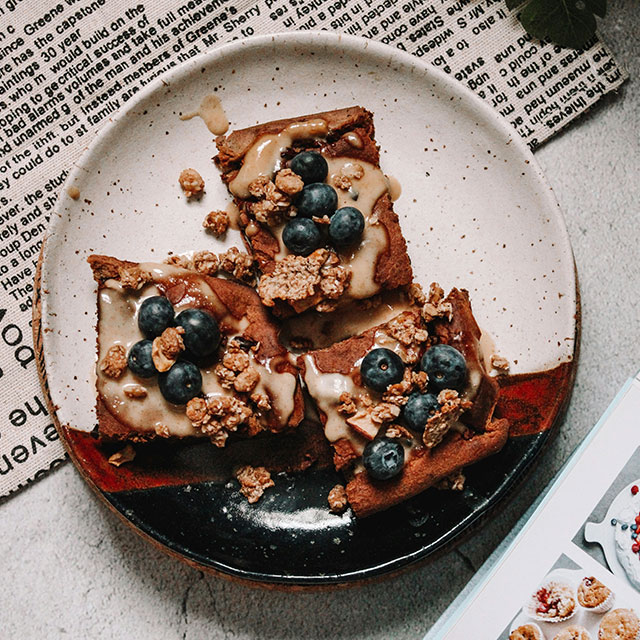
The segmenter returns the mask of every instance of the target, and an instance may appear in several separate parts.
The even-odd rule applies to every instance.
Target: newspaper
[[[286,30],[332,30],[377,40],[407,51],[454,76],[498,110],[534,149],[608,92],[617,88],[627,77],[605,44],[595,37],[583,51],[566,50],[529,38],[502,0],[182,0],[159,0],[145,4],[110,0],[66,0],[45,4],[5,0],[0,6],[0,498],[24,486],[63,459],[63,451],[42,395],[36,373],[30,326],[34,275],[44,232],[69,167],[76,161],[102,123],[158,75],[190,58],[233,39]]]
[[[637,417],[640,410],[640,373],[625,384],[599,422],[568,461],[557,477],[515,528],[511,536],[483,565],[469,587],[456,599],[426,636],[425,640],[455,640],[472,637],[502,640],[520,640],[524,638],[611,638],[633,637],[640,628],[640,439],[637,428]],[[636,629],[625,636],[620,629]],[[559,593],[561,606],[553,606]],[[536,624],[541,636],[530,630]],[[621,635],[611,634],[611,629],[618,629]]]

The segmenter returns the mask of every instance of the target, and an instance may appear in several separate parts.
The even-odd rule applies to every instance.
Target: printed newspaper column
[[[610,90],[619,86],[626,76],[603,43],[595,39],[584,51],[574,52],[530,39],[501,0],[326,0],[159,0],[149,4],[115,0],[65,0],[44,4],[6,1],[0,7],[0,308],[0,496],[8,494],[63,458],[43,402],[33,360],[29,357],[34,270],[45,230],[67,172],[103,123],[161,73],[213,47],[240,38],[277,31],[323,29],[374,39],[416,55],[462,81],[506,117],[533,149]]]

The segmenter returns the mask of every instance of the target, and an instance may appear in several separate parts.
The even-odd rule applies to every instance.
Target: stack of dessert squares
[[[220,256],[208,251],[170,259],[168,264],[134,263],[96,254],[88,258],[98,287],[98,415],[100,438],[137,443],[159,438],[206,438],[219,448],[237,439],[270,437],[295,430],[309,412],[316,412],[333,452],[334,466],[345,478],[328,496],[329,509],[338,513],[350,507],[355,517],[365,517],[393,506],[435,485],[461,489],[465,467],[502,449],[508,437],[508,422],[494,417],[499,388],[480,348],[480,333],[465,290],[455,289],[446,294],[436,282],[424,287],[414,281],[410,259],[392,199],[393,186],[380,168],[372,113],[358,106],[256,125],[217,138],[215,162],[236,206],[236,221],[249,253],[233,248]],[[236,476],[247,499],[255,502],[273,482],[266,466],[238,468]],[[179,180],[188,197],[198,197],[205,185],[196,170],[185,170]],[[214,210],[203,224],[218,235],[230,224],[227,213]]]

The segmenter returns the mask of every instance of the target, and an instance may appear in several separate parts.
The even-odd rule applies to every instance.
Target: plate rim
[[[388,45],[361,37],[324,31],[292,31],[266,34],[226,43],[189,59],[155,78],[126,103],[97,131],[76,162],[60,189],[55,212],[65,209],[71,199],[66,190],[83,170],[82,160],[90,155],[119,123],[120,119],[160,89],[204,64],[213,64],[217,58],[277,44],[307,46],[340,49],[366,56],[369,49],[375,55],[404,66],[418,67],[428,76],[467,103],[473,112],[480,112],[513,144],[529,165],[530,178],[536,185],[548,211],[558,218],[563,252],[572,261],[575,304],[573,349],[570,367],[568,392],[542,442],[519,476],[500,487],[493,500],[453,529],[457,533],[427,553],[424,547],[391,560],[345,574],[327,574],[314,576],[272,575],[249,571],[216,561],[215,566],[204,565],[158,539],[119,510],[104,492],[88,478],[64,435],[65,426],[60,424],[55,406],[50,396],[47,381],[47,361],[45,356],[47,304],[47,273],[52,259],[47,240],[54,235],[63,218],[60,214],[52,216],[44,237],[39,264],[42,289],[38,319],[34,303],[33,332],[39,331],[42,341],[42,365],[37,368],[52,417],[67,451],[84,479],[122,520],[155,546],[191,565],[228,578],[268,587],[332,587],[388,577],[415,566],[458,543],[470,526],[487,516],[498,503],[502,503],[530,471],[541,450],[557,431],[557,427],[570,399],[576,372],[580,343],[580,297],[575,262],[565,219],[552,188],[527,144],[500,114],[465,85],[440,69],[411,54]],[[34,296],[40,297],[40,287],[35,287]]]

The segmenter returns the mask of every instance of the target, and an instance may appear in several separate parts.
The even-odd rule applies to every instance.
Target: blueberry
[[[322,183],[313,183],[304,187],[297,198],[295,204],[298,214],[303,217],[310,218],[314,216],[321,217],[326,216],[332,216],[336,211],[338,200],[336,191],[332,186]]]
[[[160,296],[152,296],[144,300],[140,306],[138,313],[138,325],[143,334],[149,338],[153,338],[162,334],[165,329],[173,324],[174,316],[174,310],[172,305],[166,297]]]
[[[345,247],[354,244],[360,240],[365,226],[365,222],[363,214],[357,209],[353,207],[344,207],[337,210],[331,218],[329,226],[329,236],[332,242],[335,247]]]
[[[287,248],[293,253],[297,255],[307,256],[322,244],[322,235],[317,225],[310,218],[295,218],[287,222],[283,230],[282,238]]]
[[[364,358],[360,366],[361,377],[365,385],[377,391],[384,392],[388,386],[398,383],[403,379],[405,366],[401,358],[394,352],[385,348],[377,348],[370,351]]]
[[[611,525],[614,526],[617,524],[617,520],[614,518],[612,518],[611,521]]]
[[[378,480],[386,480],[395,476],[400,473],[404,465],[404,449],[400,443],[385,437],[381,437],[369,442],[365,447],[363,453],[363,463],[365,468],[371,477]]]
[[[328,165],[325,159],[318,152],[310,151],[304,151],[296,155],[291,161],[290,166],[291,170],[300,176],[305,184],[320,183],[324,181],[328,173]]]
[[[440,407],[436,396],[430,393],[412,393],[409,397],[402,411],[402,416],[406,424],[412,429],[418,432],[423,432],[427,421]]]
[[[186,351],[191,355],[198,358],[213,353],[218,347],[220,343],[220,331],[217,322],[213,316],[207,312],[203,310],[195,308],[188,308],[179,313],[175,318],[176,325],[183,327],[185,331],[183,338]]]
[[[152,340],[145,339],[136,343],[130,348],[127,361],[129,369],[137,376],[144,378],[149,378],[156,374],[157,370],[154,365],[152,358]]]
[[[466,381],[467,371],[465,360],[461,353],[451,346],[444,344],[439,344],[428,349],[421,359],[420,369],[428,374],[430,386],[436,390],[451,389],[461,391]]]
[[[165,399],[170,402],[176,404],[185,404],[191,399],[200,393],[202,386],[202,376],[199,368],[191,362],[179,360],[167,371],[159,374],[158,379],[158,384],[161,392]]]

